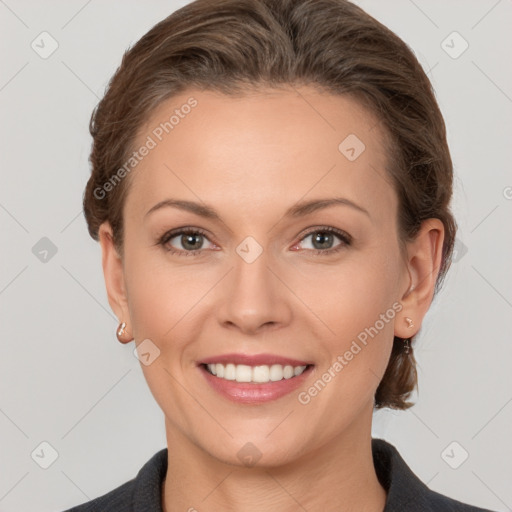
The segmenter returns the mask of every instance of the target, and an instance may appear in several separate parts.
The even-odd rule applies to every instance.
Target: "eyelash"
[[[178,228],[178,229],[167,232],[162,235],[158,242],[168,253],[186,257],[193,256],[199,256],[207,249],[202,249],[190,251],[184,251],[173,248],[169,248],[166,244],[173,238],[179,235],[199,234],[207,238],[207,233],[203,230],[199,228]],[[330,233],[334,234],[343,242],[332,248],[324,250],[318,249],[307,249],[307,251],[312,252],[317,255],[328,255],[336,253],[340,251],[346,247],[351,245],[352,241],[352,237],[343,231],[327,226],[319,226],[321,227],[316,227],[303,235],[299,242],[301,242],[309,235],[317,233]]]

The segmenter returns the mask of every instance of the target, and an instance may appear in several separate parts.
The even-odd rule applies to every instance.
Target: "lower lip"
[[[215,376],[208,371],[203,364],[197,366],[214,390],[218,392],[225,397],[235,402],[239,403],[254,404],[263,403],[278,399],[292,392],[302,385],[313,369],[313,365],[307,367],[301,375],[278,381],[273,381],[266,383],[240,383],[234,380],[228,380]]]

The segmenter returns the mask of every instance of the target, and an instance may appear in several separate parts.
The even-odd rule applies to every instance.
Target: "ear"
[[[98,235],[102,253],[102,264],[109,304],[118,318],[119,322],[125,322],[127,325],[126,332],[131,332],[132,325],[130,320],[124,276],[123,262],[115,247],[113,240],[113,233],[109,222],[106,221],[100,225]]]
[[[409,338],[417,333],[433,299],[434,291],[442,259],[442,250],[445,233],[444,225],[440,219],[432,218],[422,222],[420,230],[414,240],[407,243],[407,269],[409,278],[402,293],[400,301],[403,307],[394,330],[395,336],[402,338]],[[409,327],[406,318],[412,319],[413,327]]]

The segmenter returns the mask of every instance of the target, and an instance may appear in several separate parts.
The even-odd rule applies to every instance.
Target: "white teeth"
[[[228,364],[225,366],[224,373],[224,378],[227,380],[235,380],[236,378],[236,368],[234,364]]]
[[[264,365],[266,366],[255,366],[252,371],[252,379],[254,382],[261,383],[265,383],[269,381],[270,371],[269,366]]]
[[[299,375],[303,372],[305,367],[303,366],[297,366],[299,367],[294,367],[294,376],[298,376]]]
[[[269,377],[271,381],[278,381],[283,379],[284,375],[284,371],[282,366],[280,365],[272,365],[270,368],[270,375]]]
[[[236,381],[239,382],[251,382],[252,376],[252,370],[250,366],[246,365],[237,365],[236,368]]]
[[[284,367],[283,371],[283,375],[285,379],[288,379],[294,376],[294,369],[292,366],[288,365]]]
[[[218,377],[228,380],[235,380],[238,382],[244,382],[265,383],[279,381],[283,379],[289,379],[295,376],[299,376],[305,370],[306,366],[298,366],[294,367],[290,365],[284,365],[275,364],[270,366],[266,365],[257,366],[226,364],[215,363],[207,365],[209,372]]]

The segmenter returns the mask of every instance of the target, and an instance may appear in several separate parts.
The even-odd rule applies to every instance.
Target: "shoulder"
[[[381,439],[372,439],[372,450],[376,472],[380,482],[387,492],[387,500],[384,512],[412,511],[417,512],[493,512],[488,510],[466,504],[431,490],[413,473],[394,446]]]
[[[134,484],[134,478],[118,487],[103,495],[85,503],[83,503],[63,512],[95,512],[99,510],[107,512],[113,511],[120,512],[132,512],[133,510],[132,505],[131,507]]]
[[[153,455],[144,465],[139,471],[136,477],[126,482],[105,494],[87,502],[83,503],[63,512],[114,512],[161,512],[161,497],[162,483],[165,477],[167,470],[167,447]]]

